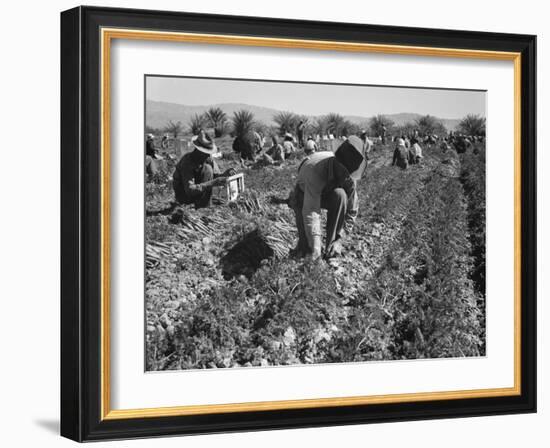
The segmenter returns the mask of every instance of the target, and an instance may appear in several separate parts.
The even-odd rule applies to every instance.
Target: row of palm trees
[[[323,135],[330,134],[337,136],[356,134],[360,131],[360,127],[336,113],[332,113],[313,119],[307,116],[285,111],[276,113],[273,117],[274,126],[269,126],[255,119],[254,114],[247,109],[236,110],[230,118],[220,107],[214,107],[201,114],[194,114],[189,120],[188,129],[192,134],[196,134],[202,129],[208,127],[214,130],[215,137],[220,137],[228,133],[234,136],[243,135],[252,130],[264,133],[276,133],[283,135],[288,132],[295,133],[299,123],[303,122],[305,132]],[[169,121],[163,131],[172,135],[176,138],[187,130],[181,121]]]
[[[384,128],[389,135],[411,135],[416,129],[421,135],[436,134],[434,135],[444,136],[448,134],[448,130],[440,120],[433,116],[428,114],[399,126],[396,126],[394,122],[386,116],[382,115],[378,115],[371,118],[369,122],[369,127],[370,135],[379,136],[383,134]],[[486,130],[486,119],[476,114],[468,114],[459,121],[456,131],[464,135],[481,136],[485,136]]]
[[[256,120],[253,113],[245,109],[237,110],[230,118],[220,107],[213,107],[201,114],[195,114],[189,119],[188,128],[192,134],[197,134],[201,129],[212,128],[216,138],[229,133],[233,136],[241,136],[253,130],[267,134],[271,133],[283,135],[288,132],[295,133],[299,123],[303,123],[306,134],[326,135],[331,134],[337,137],[359,134],[363,128],[372,136],[380,136],[384,133],[408,135],[417,129],[422,135],[430,134],[447,135],[447,130],[440,120],[430,115],[424,115],[411,122],[398,126],[389,118],[384,115],[377,115],[373,117],[362,127],[337,113],[332,113],[314,118],[286,111],[276,113],[273,117],[274,126],[268,126],[264,123]],[[486,119],[480,116],[471,114],[463,118],[459,123],[457,131],[467,135],[485,135]],[[186,130],[181,121],[170,121],[163,130],[176,138]]]

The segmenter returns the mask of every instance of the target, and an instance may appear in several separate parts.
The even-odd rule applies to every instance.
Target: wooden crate
[[[235,201],[239,196],[245,189],[244,180],[244,173],[240,173],[228,177],[225,185],[217,188],[219,197],[229,202]]]

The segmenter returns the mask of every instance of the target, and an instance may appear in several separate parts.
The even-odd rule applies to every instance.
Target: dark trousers
[[[348,206],[348,196],[343,188],[336,188],[324,193],[321,197],[321,208],[327,210],[326,237],[325,248],[328,249],[334,241],[340,238],[344,224]],[[295,215],[299,239],[297,248],[299,252],[306,253],[312,252],[307,239],[302,212],[304,195],[301,189],[297,185],[294,191],[292,200],[290,204],[294,211]]]
[[[194,204],[196,208],[208,207],[211,203],[212,195],[213,191],[212,187],[206,187],[200,192],[192,193],[186,192],[184,186],[173,182],[174,190],[177,201],[181,204]],[[213,168],[209,163],[204,163],[200,172],[194,177],[195,184],[199,184],[210,181],[214,179],[214,173]]]
[[[304,147],[305,145],[304,135],[303,132],[298,132],[298,143],[299,147]]]

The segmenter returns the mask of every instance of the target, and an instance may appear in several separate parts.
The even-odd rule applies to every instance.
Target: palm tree
[[[242,109],[234,112],[232,119],[233,130],[233,134],[238,137],[242,137],[252,130],[254,125],[254,116],[249,110]]]
[[[359,125],[348,120],[344,120],[343,126],[342,129],[342,135],[346,136],[348,137],[352,135],[356,135],[360,134],[361,130],[359,126]]]
[[[386,116],[380,114],[375,116],[370,119],[369,124],[370,131],[373,136],[382,136],[384,133],[384,129],[385,127],[387,132],[394,126],[394,122]]]
[[[445,127],[436,117],[429,115],[425,115],[415,120],[415,125],[418,130],[420,135],[424,136],[428,134],[435,134],[440,135],[448,133]]]
[[[182,133],[184,129],[184,127],[181,121],[173,122],[171,119],[165,127],[164,130],[166,133],[173,134],[175,139],[179,136],[178,135]]]
[[[313,126],[314,131],[321,136],[325,135],[327,134],[328,126],[328,120],[326,116],[321,116],[316,118],[314,123]]]
[[[269,126],[267,126],[264,122],[260,121],[254,121],[253,128],[253,130],[263,135],[264,136],[270,135],[270,131]]]
[[[214,133],[215,137],[221,137],[225,132],[227,128],[227,116],[225,112],[221,108],[217,107],[211,107],[205,114],[209,123],[214,129]]]
[[[207,118],[206,114],[201,114],[195,113],[191,118],[189,124],[190,129],[193,135],[198,135],[201,130],[205,127],[208,122],[208,118]]]
[[[479,136],[485,136],[486,132],[486,118],[473,114],[469,114],[461,120],[458,125],[457,130],[461,133],[466,135]]]
[[[292,112],[283,111],[285,112],[279,112],[273,116],[273,120],[278,126],[280,135],[283,135],[288,132],[294,133],[297,126],[299,122],[299,116],[298,116]]]
[[[342,131],[344,127],[345,123],[344,117],[337,113],[330,113],[326,116],[327,124],[327,128],[328,132],[332,134],[336,137],[342,136]]]

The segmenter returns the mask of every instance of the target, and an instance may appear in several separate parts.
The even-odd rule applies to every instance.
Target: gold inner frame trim
[[[448,48],[410,46],[311,40],[189,33],[151,31],[132,29],[102,28],[101,33],[101,215],[101,341],[101,407],[101,420],[108,420],[261,411],[392,403],[420,402],[425,401],[512,396],[521,394],[521,197],[521,53]],[[450,391],[360,396],[219,404],[127,409],[111,409],[110,326],[110,88],[110,49],[112,39],[120,39],[246,46],[392,54],[417,56],[448,57],[513,61],[514,65],[514,387]]]

